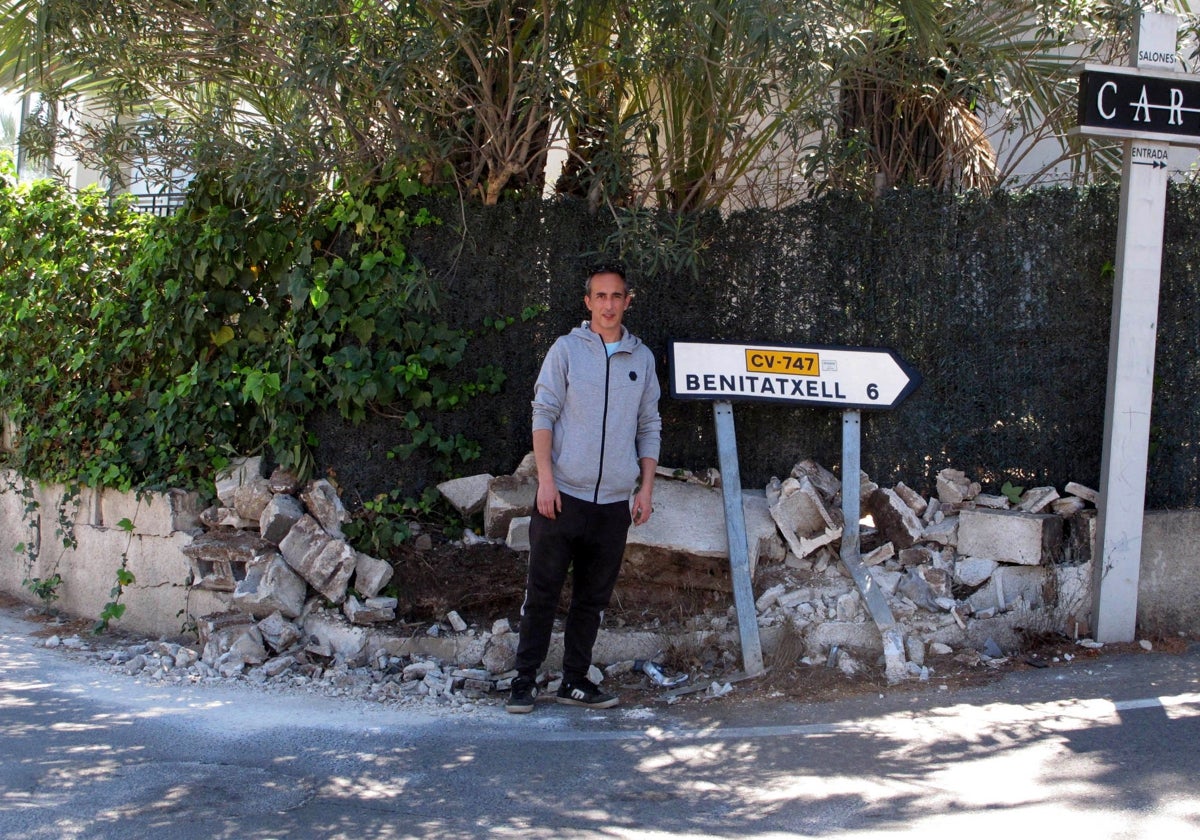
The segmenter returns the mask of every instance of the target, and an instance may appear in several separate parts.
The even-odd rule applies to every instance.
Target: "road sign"
[[[1112,66],[1086,65],[1080,77],[1078,108],[1078,128],[1071,133],[1116,138],[1154,140],[1182,145],[1200,145],[1200,76]]]
[[[669,343],[671,397],[682,399],[774,402],[853,409],[880,410],[894,408],[921,383],[921,375],[890,349],[815,345],[802,347],[764,343],[700,342],[673,341]]]

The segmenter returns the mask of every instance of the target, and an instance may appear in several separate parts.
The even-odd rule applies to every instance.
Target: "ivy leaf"
[[[117,523],[117,527],[124,531],[128,532],[132,532],[134,530],[134,526],[131,520],[127,518],[124,518]]]
[[[210,333],[214,345],[220,347],[233,340],[235,335],[233,330],[229,325],[224,325],[219,330],[214,333]]]

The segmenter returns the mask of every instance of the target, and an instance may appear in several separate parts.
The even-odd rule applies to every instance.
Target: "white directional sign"
[[[921,376],[891,349],[826,346],[799,347],[762,343],[747,344],[671,341],[670,346],[670,388],[672,397],[680,399],[727,400],[780,402],[852,409],[891,409],[906,397],[921,383]]]

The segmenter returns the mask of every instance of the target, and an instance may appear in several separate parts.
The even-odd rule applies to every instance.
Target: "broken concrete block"
[[[234,509],[240,518],[258,523],[264,510],[274,495],[270,490],[266,480],[261,478],[256,478],[238,487],[234,493]]]
[[[728,533],[725,523],[723,491],[700,484],[666,481],[655,485],[653,516],[644,524],[629,529],[621,580],[617,587],[650,585],[731,592]],[[746,491],[742,493],[742,506],[745,525],[747,557],[752,580],[760,560],[783,560],[787,550],[770,513],[765,494]]]
[[[480,474],[451,480],[438,484],[436,489],[464,516],[471,516],[483,510],[489,490],[490,483],[495,477],[490,474]]]
[[[1038,487],[1027,490],[1022,494],[1018,509],[1030,513],[1038,513],[1043,511],[1049,504],[1060,497],[1055,487]]]
[[[318,552],[324,548],[332,539],[315,518],[306,514],[297,520],[279,544],[280,551],[292,567],[296,569],[305,555]]]
[[[905,649],[908,660],[918,666],[924,665],[926,651],[924,642],[913,636],[908,636],[905,640]]]
[[[304,511],[298,499],[291,495],[275,494],[267,503],[260,514],[258,521],[260,534],[264,539],[278,545],[304,514]]]
[[[394,569],[391,564],[361,552],[356,552],[354,587],[359,594],[368,599],[376,597],[384,588],[393,577]]]
[[[531,519],[529,515],[511,519],[505,542],[509,548],[515,551],[530,551],[529,527]]]
[[[512,473],[512,476],[532,478],[536,479],[537,475],[536,456],[532,451],[525,455],[519,465]]]
[[[778,595],[776,598],[776,604],[781,608],[787,610],[792,609],[813,598],[812,590],[808,589],[798,589]]]
[[[484,535],[490,539],[504,539],[507,535],[510,522],[513,518],[531,515],[536,505],[537,482],[536,478],[512,476],[499,476],[490,481],[484,513]]]
[[[301,486],[300,480],[296,473],[282,467],[277,467],[267,480],[268,489],[275,495],[287,495],[294,496],[298,494]]]
[[[980,484],[970,481],[963,471],[947,468],[939,472],[936,481],[937,494],[940,501],[944,504],[958,504],[975,497],[980,491]]]
[[[245,578],[237,583],[232,598],[233,605],[243,611],[262,618],[277,611],[290,618],[298,617],[303,609],[307,592],[307,583],[292,570],[277,552],[250,563],[247,567]]]
[[[974,557],[985,557],[1007,563],[1027,565],[1055,562],[1061,559],[1063,548],[1063,519],[1050,514],[1032,514],[1019,511],[965,510],[959,514],[958,549],[961,554]]]
[[[508,633],[493,636],[486,643],[482,659],[482,664],[491,674],[501,674],[511,670],[515,662],[518,638],[516,634]]]
[[[990,558],[965,557],[954,564],[954,578],[964,586],[973,587],[979,586],[987,581],[999,564]]]
[[[1060,614],[1064,616],[1063,631],[1073,636],[1076,629],[1075,624],[1090,626],[1092,602],[1091,588],[1092,584],[1091,576],[1092,566],[1088,564],[1069,566],[1059,565],[1052,567],[1055,576],[1056,606]]]
[[[305,491],[301,494],[301,498],[309,513],[318,521],[328,534],[336,539],[345,539],[341,528],[342,523],[349,521],[349,516],[338,495],[336,488],[328,480],[320,479],[310,483]]]
[[[385,597],[368,598],[361,603],[355,596],[349,595],[343,605],[343,612],[353,625],[370,625],[395,619],[395,610],[399,600],[395,598]]]
[[[262,665],[263,674],[270,679],[283,673],[295,665],[297,661],[295,657],[288,655],[272,658]]]
[[[461,617],[457,611],[451,611],[447,614],[446,619],[450,624],[454,631],[460,633],[464,632],[468,629],[468,625]]]
[[[778,601],[779,596],[783,594],[786,588],[784,584],[776,584],[763,592],[755,602],[756,611],[760,613],[775,605]]]
[[[234,652],[240,663],[258,664],[266,660],[266,654],[261,635],[250,616],[240,613],[221,613],[203,617],[197,621],[197,631],[202,649],[201,660],[213,667],[218,661]]]
[[[862,563],[868,567],[879,565],[895,556],[895,547],[890,541],[885,543],[861,557]]]
[[[1050,505],[1050,512],[1065,519],[1069,519],[1086,508],[1087,502],[1080,497],[1068,496],[1053,501]]]
[[[861,597],[857,591],[853,590],[842,595],[837,598],[835,610],[837,621],[851,621],[855,620],[858,613],[861,602]]]
[[[1073,495],[1083,499],[1097,506],[1099,499],[1099,495],[1098,491],[1084,485],[1074,482],[1068,482],[1064,489],[1067,494]]]
[[[1090,562],[1094,556],[1097,536],[1097,511],[1093,509],[1081,511],[1067,521],[1067,532],[1066,549],[1064,553],[1064,561],[1077,564]]]
[[[275,547],[254,534],[243,531],[220,530],[202,534],[180,549],[188,558],[193,574],[194,586],[206,590],[233,592],[239,581],[245,578],[249,564],[273,552]]]
[[[910,488],[902,482],[898,482],[894,487],[895,492],[911,507],[917,516],[922,516],[928,507],[928,502],[918,493]]]
[[[864,472],[860,470],[860,510],[866,510],[869,497],[880,488],[878,484],[872,481],[868,475]]]
[[[933,567],[925,567],[920,571],[923,577],[929,585],[935,601],[940,602],[944,599],[952,599],[952,575],[945,570]]]
[[[977,613],[992,609],[1002,612],[1012,608],[1016,603],[1021,602],[1028,608],[1035,608],[1055,602],[1053,570],[1043,566],[1026,566],[1000,565],[993,573],[986,584],[969,597],[968,604],[973,612]]]
[[[931,586],[919,572],[917,568],[908,568],[899,581],[896,592],[907,598],[919,607],[934,612],[942,611],[940,607],[935,601],[936,596]]]
[[[844,530],[840,527],[829,527],[823,532],[811,538],[803,538],[789,542],[796,556],[802,558],[811,556],[824,547],[829,546],[841,539]]]
[[[244,530],[249,530],[256,527],[256,523],[238,516],[234,507],[213,506],[201,512],[199,519],[204,528],[211,530],[225,529]]]
[[[932,542],[944,546],[953,546],[957,544],[958,526],[958,517],[950,516],[928,524],[923,528],[921,540]]]
[[[811,483],[823,496],[826,501],[831,501],[841,493],[841,482],[835,475],[812,459],[805,459],[794,466],[790,474],[792,478],[798,479],[807,478]]]
[[[261,456],[246,458],[236,458],[232,460],[227,468],[217,475],[214,483],[217,495],[224,507],[234,508],[234,496],[237,488],[248,482],[262,477],[263,460]]]
[[[284,618],[281,613],[277,612],[264,618],[256,625],[265,643],[277,652],[282,652],[290,648],[302,639],[303,634],[299,626]]]
[[[308,639],[307,649],[317,654],[331,657],[351,667],[356,667],[367,664],[369,633],[363,626],[351,625],[343,615],[327,610],[314,610],[303,619],[303,628]]]
[[[828,510],[820,492],[806,475],[800,479],[790,478],[780,483],[774,480],[768,485],[766,492],[771,514],[792,551],[798,558],[803,559],[818,548],[840,538],[841,530]],[[836,530],[836,535],[830,536],[832,530]]]
[[[288,565],[331,602],[337,604],[344,599],[348,583],[357,563],[357,553],[344,541],[331,538],[324,528],[312,516],[304,515],[281,542],[279,549]]]
[[[977,507],[993,509],[1008,509],[1010,505],[1009,499],[1005,496],[979,493],[973,499]]]
[[[899,552],[898,559],[901,565],[905,567],[914,567],[933,564],[940,554],[929,546],[921,545],[916,545]]]
[[[886,540],[890,541],[900,550],[911,547],[921,538],[923,531],[922,523],[913,511],[894,490],[887,489],[878,489],[867,498],[866,508],[874,520],[876,527]]]
[[[866,653],[877,653],[883,651],[883,641],[879,628],[872,622],[849,622],[826,621],[810,623],[804,633],[805,650],[807,655],[824,657],[831,648],[835,645],[841,649],[849,648]]]
[[[894,571],[889,571],[875,567],[867,569],[870,575],[880,588],[886,595],[890,596],[895,594],[901,578],[903,577],[902,573]]]

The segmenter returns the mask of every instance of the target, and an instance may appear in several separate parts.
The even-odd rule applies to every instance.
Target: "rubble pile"
[[[247,459],[217,481],[219,504],[204,512],[185,550],[195,585],[226,595],[230,609],[197,619],[195,648],[160,640],[95,651],[76,638],[47,643],[78,649],[123,672],[170,683],[236,680],[376,701],[429,703],[464,710],[508,690],[518,637],[504,618],[487,629],[471,627],[454,611],[421,632],[395,633],[396,599],[382,595],[393,573],[390,564],[352,549],[341,528],[349,516],[329,481],[316,480],[301,488],[293,477],[279,471],[264,479],[258,459]],[[1084,486],[1004,488],[1005,495],[990,495],[961,471],[945,469],[936,478],[936,494],[926,498],[902,483],[887,489],[860,475],[859,556],[902,631],[904,671],[913,679],[928,679],[938,656],[970,657],[972,662],[1002,661],[1023,628],[1087,634],[1086,608],[1096,493]],[[801,663],[834,667],[854,676],[881,656],[881,626],[839,556],[844,532],[840,478],[808,459],[760,491],[743,490],[758,622],[765,649],[798,649]],[[720,473],[659,469],[652,521],[631,531],[626,575],[640,585],[711,587],[718,609],[694,615],[674,634],[672,645],[706,651],[700,659],[730,670],[740,659],[737,614],[731,602]],[[470,476],[438,487],[465,516],[483,516],[484,537],[467,531],[463,542],[500,542],[524,551],[537,487],[531,457],[512,476]],[[601,633],[593,682],[621,675],[661,652],[665,631],[658,627]]]
[[[961,471],[944,468],[936,478],[936,495],[926,499],[902,483],[882,489],[863,474],[859,482],[860,505],[865,517],[860,526],[861,559],[868,569],[870,583],[882,589],[896,622],[903,628],[909,673],[924,677],[927,653],[945,654],[959,648],[983,651],[1017,646],[1020,631],[1088,632],[1086,593],[1095,523],[1095,491],[1071,482],[1062,497],[1054,487],[1018,488],[1009,495],[987,495]],[[807,661],[824,660],[833,648],[875,651],[877,631],[869,626],[863,597],[838,562],[843,525],[840,505],[841,483],[818,464],[804,460],[785,481],[773,480],[766,490],[772,513],[790,549],[783,565],[795,574],[763,591],[757,602],[760,626],[787,625],[804,639]]]
[[[1005,494],[988,494],[960,470],[944,469],[936,477],[936,494],[926,498],[903,483],[883,489],[863,473],[859,481],[861,559],[868,569],[870,584],[884,592],[894,620],[902,630],[906,671],[913,677],[928,677],[926,657],[960,652],[974,659],[1002,659],[1004,649],[1019,646],[1022,631],[1056,631],[1077,637],[1088,634],[1088,592],[1097,492],[1077,483],[1067,483],[1062,496],[1055,487],[1004,488]],[[864,597],[839,559],[845,525],[841,505],[842,481],[815,461],[797,462],[787,479],[773,479],[761,494],[744,490],[744,507],[758,621],[766,645],[785,632],[801,637],[805,663],[835,663],[851,674],[861,668],[850,652],[873,657],[882,649],[879,617],[870,615]],[[622,578],[648,585],[704,587],[731,592],[719,473],[711,468],[700,475],[660,466],[652,521],[631,531]],[[438,489],[464,512],[484,511],[485,535],[518,550],[527,549],[528,518],[537,489],[529,457],[512,476],[477,476],[444,484]],[[729,627],[736,614],[731,606],[717,616],[694,616],[691,630],[736,646]]]
[[[380,595],[393,575],[391,564],[352,549],[340,527],[349,517],[333,485],[325,479],[310,482],[303,490],[292,474],[278,469],[268,478],[261,477],[261,459],[246,459],[215,481],[219,503],[199,516],[203,527],[182,550],[191,565],[192,586],[228,594],[231,611],[199,618],[196,627],[201,649],[196,666],[201,676],[235,676],[247,671],[273,677],[297,667],[311,675],[344,650],[345,642],[314,630],[342,623],[330,620],[326,603],[340,607],[347,629],[394,621],[397,599]]]

